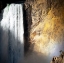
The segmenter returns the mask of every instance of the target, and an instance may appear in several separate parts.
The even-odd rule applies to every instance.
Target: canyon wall
[[[28,56],[28,58],[26,61],[29,61],[26,63],[30,63],[32,62],[28,60],[28,59],[33,57],[35,56],[35,57],[34,59],[30,59],[34,62],[31,63],[34,63],[37,61],[38,63],[42,63],[44,60],[42,60],[43,61],[38,62],[39,60],[39,53],[40,53],[40,55],[42,58],[43,59],[43,57],[49,57],[45,59],[45,61],[48,59],[50,59],[49,61],[50,63],[51,58],[53,58],[53,56],[56,56],[60,54],[59,52],[60,50],[64,50],[64,1],[62,0],[26,0],[25,4],[25,8],[26,10],[31,7],[32,7],[31,14],[31,16],[32,20],[30,20],[31,22],[30,32],[29,30],[30,34],[29,36],[30,40],[30,44],[31,44],[29,49],[32,50],[32,54],[30,53],[29,52]],[[38,56],[38,57],[36,56],[36,54],[33,53],[36,52]],[[33,60],[36,58],[37,58],[38,58],[38,60]],[[30,55],[29,55],[30,54],[32,55]]]

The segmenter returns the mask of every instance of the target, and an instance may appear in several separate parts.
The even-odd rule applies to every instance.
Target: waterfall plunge
[[[0,62],[5,63],[19,63],[20,59],[22,61],[24,53],[24,46],[23,33],[24,33],[23,26],[23,17],[22,4],[10,4],[12,5],[7,5],[7,7],[3,10],[4,12],[3,13],[3,17],[0,23],[0,26],[1,30],[0,28],[1,32],[0,30],[1,36],[0,34],[1,39],[0,37],[0,45],[1,43],[0,47],[1,45],[0,49],[1,55],[0,53],[1,58],[0,56],[1,61]]]

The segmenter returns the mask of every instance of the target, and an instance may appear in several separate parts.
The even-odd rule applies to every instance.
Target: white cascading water
[[[21,59],[21,63],[22,63],[24,52],[24,44],[23,35],[24,31],[23,26],[23,15],[22,4],[10,4],[12,5],[7,5],[5,9],[3,11],[3,17],[1,21],[0,22],[0,33],[1,33],[0,37],[0,41],[1,47],[0,46],[1,55],[0,53],[1,57],[0,58],[1,58],[0,62],[5,63],[3,62],[8,63],[19,63]]]

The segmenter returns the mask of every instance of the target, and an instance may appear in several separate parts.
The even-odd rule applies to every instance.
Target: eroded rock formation
[[[56,56],[54,57],[53,58],[51,62],[49,63],[64,63],[64,52],[60,52],[62,53],[57,57]]]

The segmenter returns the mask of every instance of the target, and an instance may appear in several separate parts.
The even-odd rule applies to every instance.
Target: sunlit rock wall
[[[46,56],[51,57],[56,56],[54,55],[59,55],[59,51],[62,50],[64,50],[64,1],[62,0],[27,0],[25,4],[27,10],[28,7],[29,9],[29,5],[32,6],[32,13],[31,11],[32,23],[30,33],[30,40],[32,46],[34,44],[33,48],[31,45],[30,50],[32,48],[33,51],[39,52]]]

